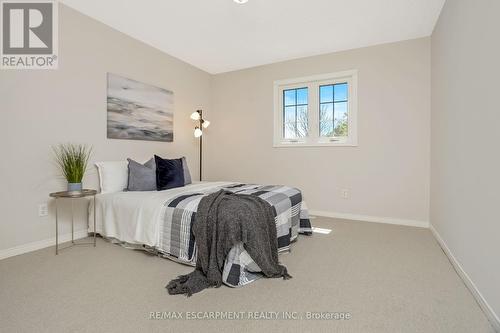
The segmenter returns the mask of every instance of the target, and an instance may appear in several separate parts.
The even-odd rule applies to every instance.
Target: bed
[[[257,195],[271,204],[275,212],[279,252],[288,251],[292,242],[296,240],[299,234],[311,235],[312,230],[306,207],[300,191],[296,188],[278,185],[260,185],[229,182],[200,182],[163,191],[122,192],[98,194],[95,201],[96,209],[96,232],[105,238],[131,248],[147,250],[181,263],[193,266],[196,264],[196,246],[191,227],[195,217],[198,204],[202,197],[222,189],[237,193]],[[239,287],[261,278],[260,269],[245,250],[242,243],[232,248],[225,261],[223,275],[223,282],[230,287]],[[89,231],[94,232],[93,223],[89,223]],[[93,210],[91,206],[89,219],[93,219]]]

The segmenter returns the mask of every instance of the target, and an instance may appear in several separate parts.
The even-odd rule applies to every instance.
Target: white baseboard
[[[462,267],[458,260],[454,256],[443,239],[437,231],[431,224],[429,227],[431,231],[435,238],[453,266],[458,275],[459,275],[476,300],[479,305],[496,331],[500,333],[500,320],[498,315],[494,311],[485,299],[474,283]]]
[[[370,222],[390,224],[408,226],[420,227],[425,228],[429,228],[429,222],[427,221],[412,220],[395,218],[381,217],[343,213],[331,212],[322,211],[310,210],[308,214],[313,215],[342,219]]]
[[[0,250],[0,260],[3,259],[22,254],[34,251],[55,245],[55,237],[52,238],[38,241],[2,250]],[[74,240],[88,237],[88,233],[87,230],[82,230],[74,232]],[[71,233],[66,234],[59,236],[59,244],[66,242],[71,241]]]

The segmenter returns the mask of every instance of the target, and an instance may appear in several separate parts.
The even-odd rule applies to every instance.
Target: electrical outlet
[[[345,189],[342,189],[341,192],[341,197],[344,199],[349,199],[349,190]]]
[[[38,205],[38,213],[39,217],[43,217],[48,215],[48,207],[47,203],[43,203]]]

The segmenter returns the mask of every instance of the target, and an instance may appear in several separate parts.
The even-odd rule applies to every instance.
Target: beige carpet
[[[179,332],[244,332],[248,331],[299,332],[493,332],[492,327],[428,230],[424,229],[389,225],[318,218],[313,221],[316,226],[335,229],[330,235],[315,234],[311,237],[301,237],[293,247],[293,253],[280,256],[294,278],[288,281],[262,279],[244,288],[234,289],[224,287],[207,290],[190,298],[182,296],[169,296],[164,288],[167,281],[179,274],[189,272],[192,268],[137,251],[130,250],[99,240],[97,248],[77,247],[65,250],[57,257],[50,248],[0,261],[0,332],[171,332],[175,330]],[[352,317],[348,320],[186,320],[186,311],[253,311],[288,312],[303,317],[307,311],[329,312],[348,312]],[[149,320],[150,312],[182,312],[184,319]]]

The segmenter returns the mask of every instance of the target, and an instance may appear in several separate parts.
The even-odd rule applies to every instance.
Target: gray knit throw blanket
[[[210,287],[220,287],[222,283],[222,277],[223,267],[226,257],[233,246],[242,241],[245,249],[260,268],[265,276],[273,278],[282,277],[286,279],[291,278],[285,267],[278,263],[278,251],[277,234],[273,209],[269,203],[259,197],[251,195],[237,194],[225,190],[221,190],[202,198],[199,204],[192,230],[196,241],[197,251],[197,260],[195,270],[187,275],[182,275],[168,283],[166,287],[170,294],[184,294],[188,296]]]

